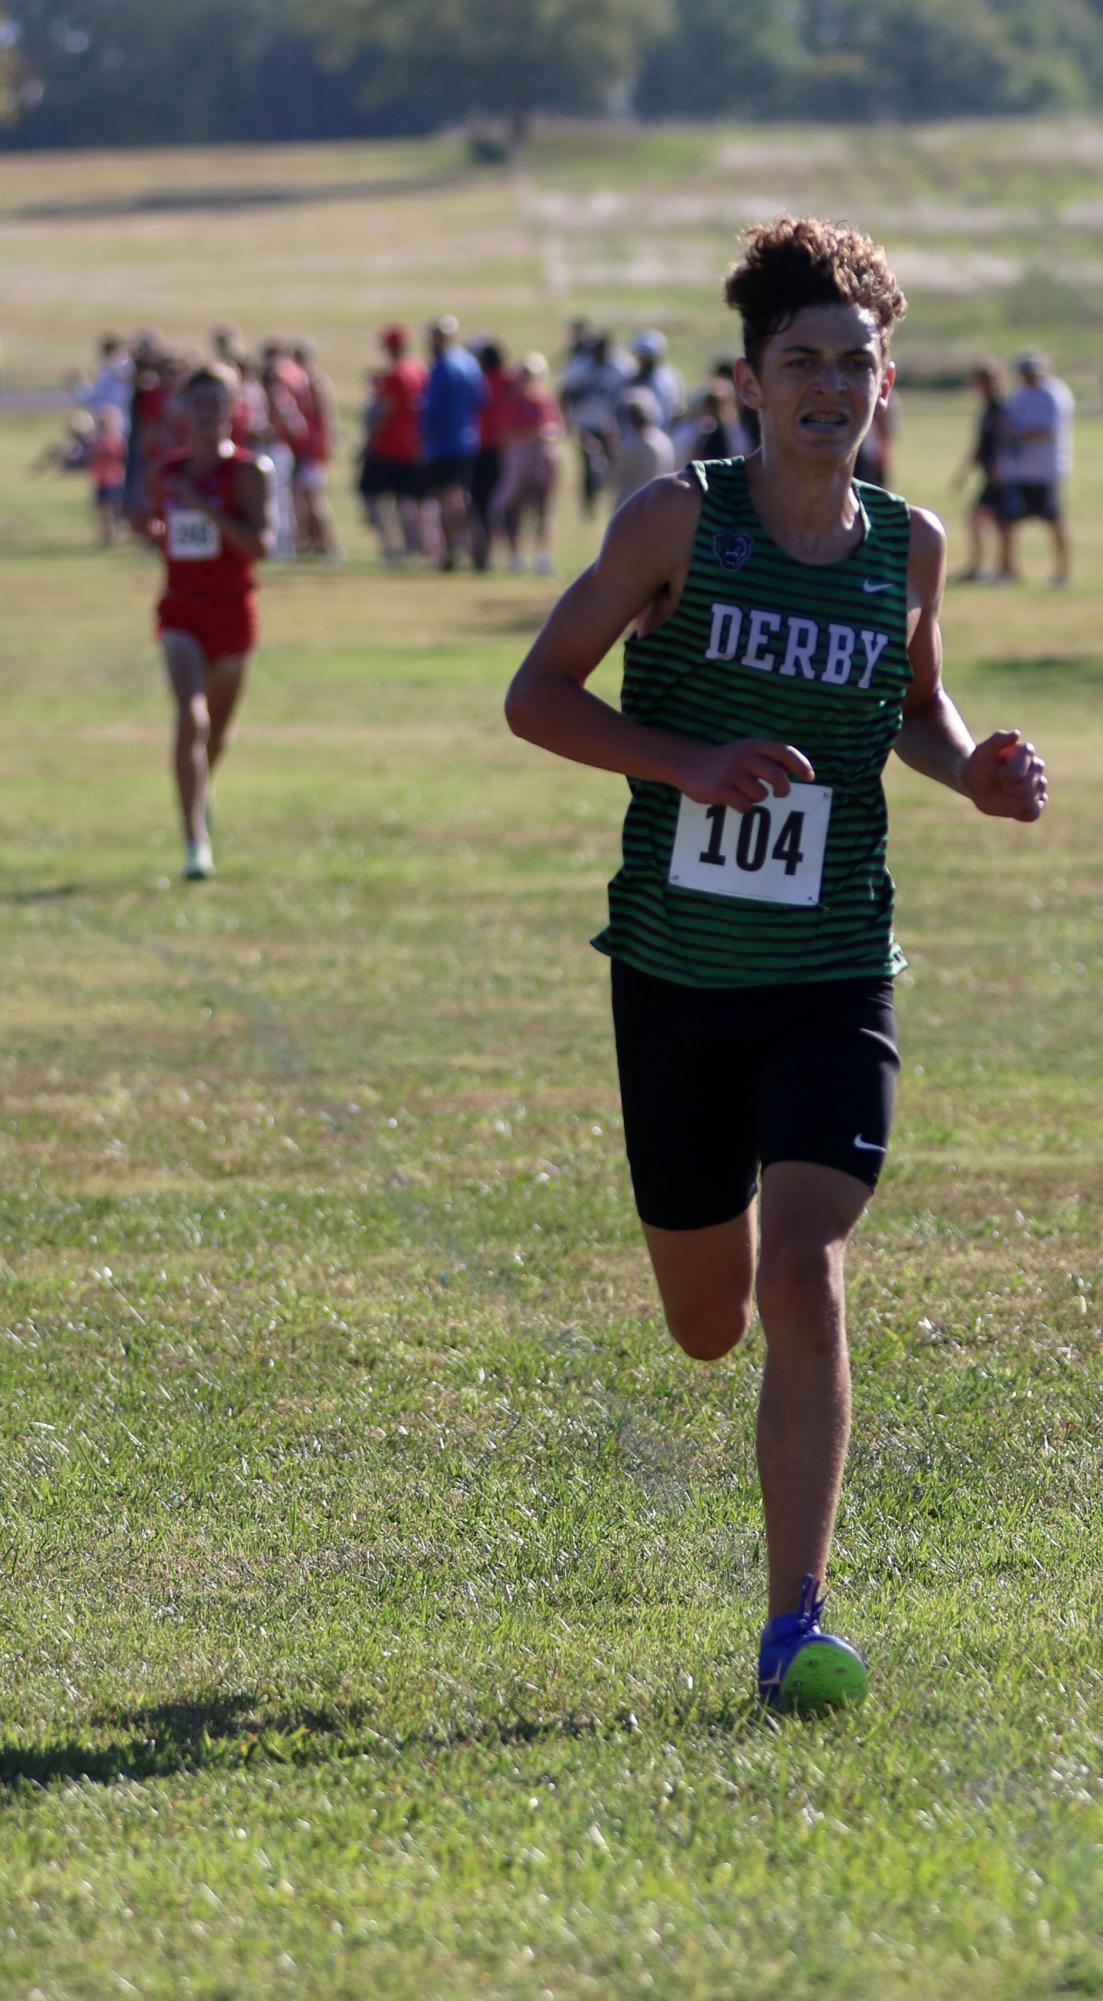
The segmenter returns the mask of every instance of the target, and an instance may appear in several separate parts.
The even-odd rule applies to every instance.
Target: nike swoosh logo
[[[865,1141],[859,1134],[853,1141],[853,1145],[860,1150],[886,1152],[886,1147]]]
[[[870,594],[882,592],[892,587],[889,582],[880,582],[865,578],[863,581],[863,590]]]

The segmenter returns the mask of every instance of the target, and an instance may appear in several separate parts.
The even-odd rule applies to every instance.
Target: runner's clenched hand
[[[815,775],[809,759],[793,746],[750,737],[716,746],[687,743],[684,757],[679,756],[675,784],[689,798],[703,805],[723,804],[743,813],[762,801],[769,789],[777,798],[789,795],[791,779],[811,783]]]
[[[978,809],[985,814],[1031,822],[1039,818],[1047,802],[1047,785],[1044,762],[1031,743],[1024,742],[1018,730],[997,731],[976,747],[969,759],[964,774],[965,790]]]

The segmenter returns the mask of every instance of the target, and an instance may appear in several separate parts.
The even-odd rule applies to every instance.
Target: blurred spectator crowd
[[[99,342],[96,370],[90,381],[74,385],[78,408],[64,440],[45,449],[32,469],[82,470],[90,474],[100,538],[110,544],[138,510],[160,465],[187,443],[180,388],[202,357],[173,347],[159,334],[147,329],[128,342],[110,333]],[[267,457],[273,466],[278,558],[288,560],[299,554],[337,555],[337,547],[326,490],[327,470],[337,432],[332,386],[318,368],[312,341],[268,341],[251,354],[236,327],[220,326],[210,334],[210,356],[228,369],[235,383],[232,438],[235,446]]]
[[[679,470],[692,460],[725,458],[754,449],[759,439],[754,412],[740,404],[734,359],[720,357],[700,384],[689,391],[659,329],[642,329],[624,344],[583,320],[571,322],[563,358],[554,372],[540,352],[512,361],[501,342],[487,335],[464,339],[454,315],[432,321],[421,341],[400,323],[382,328],[353,452],[355,484],[386,565],[418,561],[447,571],[466,561],[480,571],[502,561],[512,569],[551,570],[554,511],[566,461],[573,458],[583,516],[619,506],[653,477]],[[235,445],[270,459],[274,472],[277,560],[312,554],[337,559],[338,549],[326,484],[339,441],[335,399],[310,340],[266,341],[252,352],[235,326],[220,326],[210,333],[209,355],[229,369],[236,384],[232,434]],[[64,440],[45,449],[34,468],[84,471],[90,476],[100,539],[112,543],[135,515],[161,463],[185,444],[180,388],[198,359],[148,329],[129,341],[110,333],[99,342],[94,376],[75,390],[79,406]],[[864,445],[858,476],[887,483],[894,418],[891,404]]]

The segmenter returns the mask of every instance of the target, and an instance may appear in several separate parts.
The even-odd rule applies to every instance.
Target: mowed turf
[[[553,593],[534,578],[384,575],[340,486],[347,565],[269,573],[264,650],[217,800],[218,881],[185,890],[167,780],[167,715],[149,624],[157,567],[141,549],[93,550],[81,482],[19,477],[53,421],[0,418],[3,532],[0,1078],[0,1550],[0,1995],[71,1997],[598,1997],[987,2001],[1103,1992],[1103,1719],[1101,1517],[1098,594],[1103,486],[1097,418],[1084,413],[1074,500],[1080,583],[1050,594],[1037,530],[1022,591],[954,590],[946,607],[948,678],[976,730],[1020,724],[1048,753],[1053,806],[1037,829],[998,826],[898,767],[889,772],[900,931],[911,965],[899,991],[904,1068],[892,1163],[851,1256],[856,1431],[832,1581],[835,1618],[870,1654],[874,1692],[861,1716],[775,1724],[749,1700],[765,1574],[752,1448],[762,1337],[718,1369],[693,1368],[663,1333],[626,1186],[598,928],[624,788],[516,745],[501,724],[501,693]],[[113,241],[139,319],[189,330],[195,297],[167,256],[169,217],[140,208],[149,161],[0,163],[64,207],[114,188]],[[436,156],[381,148],[376,177],[405,174],[424,240],[378,198],[388,256],[416,258],[427,312],[436,247],[480,238],[466,202],[523,218],[513,183],[438,185]],[[78,366],[104,303],[75,265],[82,226],[43,217],[30,270],[66,321],[48,366]],[[906,401],[900,483],[939,509],[972,418],[962,398]],[[248,263],[238,208],[204,220],[223,316],[283,325],[285,268]],[[509,337],[553,346],[563,298],[538,275]],[[727,335],[710,288],[685,291],[687,363]],[[351,404],[353,323],[325,309],[313,321]],[[492,271],[473,261],[469,320],[505,313]],[[34,380],[26,268],[9,368]],[[564,573],[594,546],[569,503],[561,526]],[[624,185],[632,160],[593,155],[592,191]],[[224,177],[213,156],[176,156],[175,176]],[[642,296],[612,293],[621,326],[644,316]],[[143,244],[165,290],[146,308]],[[271,156],[246,155],[238,175],[276,175]],[[319,156],[312,170],[332,188],[348,165]],[[655,177],[682,171],[665,134]]]

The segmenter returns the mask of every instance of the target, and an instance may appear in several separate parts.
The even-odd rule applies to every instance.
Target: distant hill
[[[1103,325],[1103,122],[1013,120],[884,128],[570,124],[538,126],[523,170],[473,166],[462,138],[311,146],[21,154],[0,158],[0,236],[6,274],[3,334],[8,389],[49,387],[88,367],[97,335],[153,325],[184,345],[202,348],[212,325],[232,319],[252,342],[268,334],[313,333],[347,403],[360,398],[380,326],[398,317],[420,330],[435,312],[455,310],[466,332],[494,332],[516,352],[537,345],[555,362],[568,318],[581,314],[619,334],[657,324],[690,375],[738,341],[719,288],[744,224],[788,209],[851,218],[885,241],[911,303],[896,346],[903,373],[936,384],[960,379],[978,350],[1006,357],[1037,342],[1096,400]]]

